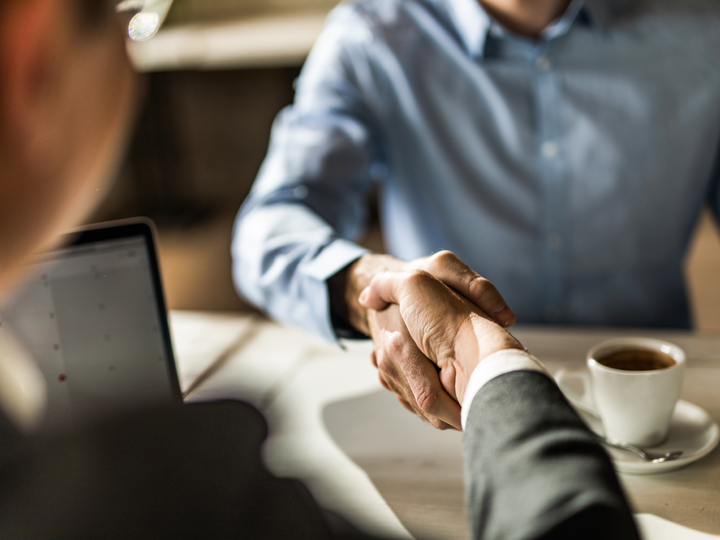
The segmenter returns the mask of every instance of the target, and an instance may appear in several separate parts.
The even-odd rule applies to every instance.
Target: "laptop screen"
[[[79,234],[68,246],[51,253],[31,268],[31,280],[10,293],[10,300],[0,312],[0,323],[9,329],[35,359],[46,379],[48,388],[48,405],[44,426],[48,430],[101,416],[148,405],[180,401],[180,391],[175,367],[151,228],[145,222],[98,228]]]

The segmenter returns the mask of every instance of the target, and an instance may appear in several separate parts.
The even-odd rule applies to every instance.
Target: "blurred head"
[[[125,29],[116,15],[113,0],[0,0],[0,289],[20,272],[23,264],[37,251],[51,246],[57,235],[83,219],[101,196],[122,152],[135,102],[136,81],[125,52]]]

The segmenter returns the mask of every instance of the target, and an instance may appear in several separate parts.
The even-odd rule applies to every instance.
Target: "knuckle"
[[[444,422],[434,419],[431,423],[431,425],[438,430],[443,431],[449,429],[449,425]]]
[[[404,336],[399,332],[393,332],[388,338],[386,344],[386,352],[389,357],[393,359],[398,359],[402,357],[406,348],[406,344]]]
[[[481,276],[477,276],[470,282],[470,288],[472,292],[480,298],[487,296],[490,294],[496,294],[497,292],[493,284],[487,279]]]
[[[426,283],[426,282],[433,277],[427,272],[423,270],[412,270],[407,273],[405,280],[407,285],[411,287],[416,287],[421,286]]]
[[[447,250],[443,250],[436,253],[429,257],[428,262],[430,267],[435,268],[440,268],[448,266],[453,265],[458,261],[458,257],[452,252]]]
[[[429,384],[422,384],[418,390],[417,394],[415,397],[417,405],[421,411],[431,416],[435,412],[437,408],[439,395]]]
[[[377,363],[377,368],[382,377],[386,380],[389,378],[391,378],[394,371],[392,367],[392,363],[384,356],[379,356]]]
[[[403,408],[411,413],[415,415],[417,413],[416,412],[408,402],[403,398],[401,396],[397,396],[398,401]]]

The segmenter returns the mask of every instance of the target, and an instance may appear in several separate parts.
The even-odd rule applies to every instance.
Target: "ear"
[[[0,14],[0,75],[3,89],[0,93],[0,117],[10,122],[15,132],[22,126],[22,119],[32,117],[32,110],[43,89],[43,85],[50,74],[53,42],[57,35],[57,24],[61,16],[59,0],[10,0]]]

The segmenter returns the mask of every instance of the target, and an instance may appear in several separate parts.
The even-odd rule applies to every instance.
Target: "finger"
[[[460,418],[461,407],[444,389],[440,381],[438,372],[434,364],[417,351],[420,358],[416,358],[403,362],[402,368],[416,405],[427,417],[435,418],[450,426],[460,429],[461,425]]]
[[[416,412],[408,402],[400,396],[396,394],[396,397],[398,401],[405,409],[414,414],[416,414]]]
[[[424,279],[435,281],[437,280],[428,272],[421,269],[414,269],[405,271],[385,272],[377,274],[373,279],[368,287],[362,291],[359,297],[359,303],[365,308],[376,311],[381,311],[391,304],[400,304],[403,296],[403,292],[408,284],[413,278],[417,278],[421,283],[425,283]]]
[[[404,340],[399,333],[394,335],[388,347],[388,354],[378,354],[378,368],[380,372],[381,383],[395,393],[403,402],[407,403],[411,411],[439,430],[456,429],[460,426],[460,406],[446,394],[439,382],[439,376],[435,365],[418,350],[411,341]],[[421,398],[423,405],[417,403],[417,396],[413,390],[413,385],[417,388],[428,388]],[[423,377],[429,377],[430,381],[423,381]],[[423,407],[434,412],[429,413]],[[423,367],[418,368],[415,364],[419,364]],[[428,385],[423,387],[424,382]],[[410,383],[411,378],[414,383]]]
[[[421,265],[422,268],[469,300],[504,327],[510,327],[515,323],[516,317],[499,292],[492,283],[475,272],[454,254],[448,251],[442,251],[424,260]]]
[[[400,375],[391,376],[380,373],[379,376],[381,384],[387,389],[394,393],[400,404],[410,412],[419,417],[423,420],[431,424],[435,421],[445,423],[427,416],[416,404],[411,390],[408,385],[406,379]]]
[[[375,351],[374,350],[371,354],[371,361],[374,367],[378,367],[377,359],[377,355]]]
[[[445,430],[458,430],[457,428],[438,419],[433,417],[428,417],[420,415],[420,417],[429,423],[433,427],[438,430],[444,431]]]
[[[412,413],[439,430],[458,429],[453,426],[439,419],[427,414],[419,408],[415,402],[412,392],[405,381],[404,388],[391,379],[387,381],[383,378],[381,382],[387,389],[395,393],[397,399],[405,409]],[[409,396],[406,400],[404,396]]]
[[[380,312],[371,310],[375,315],[371,320],[371,326],[374,330],[373,336],[379,348],[375,350],[375,359],[383,381],[399,396],[410,405],[414,412],[438,429],[446,429],[460,426],[460,407],[444,390],[440,381],[436,366],[420,351],[410,335],[400,315],[400,310],[398,305]],[[423,274],[439,286],[445,286],[423,271],[414,271]],[[388,276],[379,276],[376,285],[380,286]],[[420,405],[416,399],[420,395]]]
[[[400,286],[400,279],[401,273],[389,272],[383,272],[376,275],[371,282],[369,286],[362,291],[358,299],[361,306],[367,309],[371,309],[377,311],[381,311],[386,308],[389,304],[398,303],[398,289]]]

